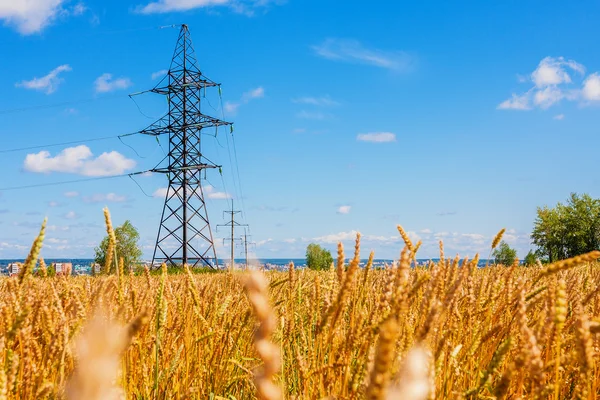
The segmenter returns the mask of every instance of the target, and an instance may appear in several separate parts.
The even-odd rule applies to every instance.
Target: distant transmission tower
[[[221,86],[203,76],[198,66],[187,25],[183,24],[181,28],[172,61],[167,75],[150,92],[166,95],[170,110],[166,115],[145,129],[141,133],[155,136],[168,134],[169,140],[168,168],[154,168],[152,172],[165,173],[169,180],[166,196],[152,262],[164,262],[170,265],[178,265],[187,264],[191,266],[205,265],[212,268],[219,267],[201,182],[202,171],[211,168],[222,168],[206,158],[201,151],[201,131],[205,128],[232,124],[201,113],[201,101],[207,87]]]
[[[230,222],[224,224],[220,224],[216,227],[222,226],[231,228],[231,237],[227,239],[224,238],[223,240],[230,240],[231,244],[231,263],[229,267],[230,270],[234,270],[235,266],[234,250],[235,246],[235,241],[241,239],[236,239],[234,235],[234,230],[236,226],[240,227],[244,226],[245,227],[249,225],[245,224],[241,224],[235,221],[234,216],[242,211],[235,211],[233,208],[233,200],[231,204],[231,211],[223,211],[224,214],[229,214],[231,218]]]

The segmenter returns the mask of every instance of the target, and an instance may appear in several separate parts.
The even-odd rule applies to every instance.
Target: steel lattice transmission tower
[[[198,66],[187,25],[182,25],[175,50],[168,73],[150,92],[167,96],[169,110],[167,114],[140,133],[151,135],[169,135],[168,168],[156,168],[151,171],[166,174],[169,182],[152,262],[164,262],[170,265],[187,264],[191,266],[205,265],[212,268],[219,267],[201,182],[203,173],[207,169],[222,168],[206,158],[201,151],[201,135],[204,128],[232,124],[204,114],[201,108],[202,100],[207,88],[221,86],[202,75]]]

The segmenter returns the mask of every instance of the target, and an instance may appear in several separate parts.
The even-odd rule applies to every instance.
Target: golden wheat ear
[[[45,230],[47,221],[46,217],[43,222],[39,233],[33,243],[29,253],[19,272],[18,278],[21,285],[31,274],[38,260],[39,255],[42,247],[45,236]]]
[[[263,362],[262,368],[254,374],[254,381],[257,392],[257,396],[259,400],[278,400],[282,399],[281,389],[273,383],[273,378],[280,368],[280,349],[269,340],[275,328],[275,318],[268,301],[267,282],[263,274],[254,270],[249,275],[246,281],[245,287],[248,298],[252,306],[253,311],[259,323],[259,326],[255,333],[254,342],[255,348],[260,358]]]
[[[126,329],[108,321],[103,316],[96,316],[87,325],[81,337],[76,341],[75,348],[77,359],[76,367],[67,385],[66,391],[67,399],[72,400],[86,399],[91,400],[119,400],[125,398],[123,391],[115,385],[119,370],[120,356],[126,345],[129,337]]]
[[[431,380],[431,354],[424,348],[420,344],[414,347],[405,355],[401,365],[396,385],[391,390],[386,400],[426,400],[433,394],[434,390]]]

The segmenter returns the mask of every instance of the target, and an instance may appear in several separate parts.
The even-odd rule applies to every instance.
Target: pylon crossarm
[[[182,167],[177,167],[157,168],[149,170],[152,172],[161,173],[173,173],[179,171],[199,170],[204,169],[211,169],[223,167],[218,165],[204,164],[198,164],[196,165],[190,165]]]

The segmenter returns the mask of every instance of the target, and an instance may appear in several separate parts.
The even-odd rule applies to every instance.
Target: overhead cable
[[[33,188],[53,186],[73,183],[77,183],[115,178],[138,175],[150,172],[150,170],[144,170],[146,171],[141,171],[130,173],[117,175],[103,176],[87,178],[84,178],[66,181],[52,182],[28,185],[8,187],[0,188],[0,191],[6,191],[26,189]]]
[[[122,139],[121,138],[134,135],[139,134],[139,132],[133,132],[131,133],[117,135],[94,138],[83,139],[58,143],[40,145],[30,146],[18,148],[0,150],[0,153],[6,153],[22,151],[31,150],[49,147],[54,147],[75,144],[106,140],[116,138]]]

